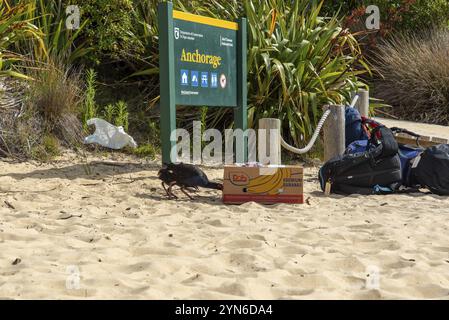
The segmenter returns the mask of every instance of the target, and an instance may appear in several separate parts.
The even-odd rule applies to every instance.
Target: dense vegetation
[[[392,110],[394,114],[403,118],[444,125],[449,125],[449,28],[429,31],[423,34],[409,35],[399,35],[382,45],[375,59],[376,68],[383,77],[375,81],[376,95],[394,106]]]
[[[22,158],[56,154],[59,144],[78,147],[82,136],[87,133],[86,120],[95,116],[103,118],[112,123],[125,126],[142,146],[135,152],[140,155],[154,155],[159,145],[158,130],[159,100],[157,0],[3,0],[0,5],[0,74],[23,79],[18,86],[11,78],[0,80],[20,88],[21,104],[20,112],[0,109],[2,116],[0,123],[0,154],[14,154]],[[328,103],[345,103],[353,91],[371,82],[369,60],[376,62],[374,70],[381,69],[390,87],[398,80],[398,74],[387,80],[390,73],[385,58],[370,59],[371,52],[364,49],[367,39],[375,39],[375,46],[399,32],[448,26],[449,5],[446,0],[345,1],[319,1],[299,0],[295,1],[263,0],[198,1],[174,0],[175,9],[230,20],[246,15],[248,21],[248,98],[250,126],[257,126],[258,119],[265,117],[276,117],[282,120],[284,136],[289,137],[292,144],[302,146],[310,136],[321,114],[321,105]],[[201,120],[204,127],[215,127],[223,129],[232,125],[231,110],[184,107],[179,110],[178,126],[189,127],[192,120]],[[377,4],[383,12],[381,30],[375,33],[358,32],[368,4]],[[75,4],[79,5],[81,18],[79,30],[66,29],[66,7]],[[381,96],[395,107],[399,103],[390,97],[395,94]],[[402,57],[401,46],[396,46],[396,57]],[[441,99],[430,103],[448,103]],[[439,80],[444,91],[445,82]],[[407,82],[417,86],[419,82]],[[382,87],[377,80],[374,85]],[[399,104],[408,106],[408,101]]]
[[[447,25],[449,16],[449,1],[445,0],[350,0],[346,1],[334,0],[325,1],[323,10],[328,14],[337,11],[339,8],[341,13],[346,16],[346,22],[350,24],[357,22],[361,17],[365,17],[365,8],[370,5],[375,5],[379,7],[381,18],[381,29],[379,33],[384,37],[393,33],[398,33],[429,29],[438,26]]]
[[[370,5],[377,5],[380,10],[380,30],[372,32],[359,32],[356,37],[360,42],[364,55],[372,64],[374,77],[368,80],[372,94],[381,99],[391,106],[384,114],[410,120],[447,125],[449,121],[449,50],[448,46],[449,22],[449,0],[358,0],[356,1],[325,1],[324,11],[333,12],[341,7],[341,12],[345,14],[344,25],[354,31],[363,30],[366,16],[365,8]]]

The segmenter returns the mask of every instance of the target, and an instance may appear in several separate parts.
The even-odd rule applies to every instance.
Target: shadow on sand
[[[223,205],[221,198],[213,195],[208,196],[204,196],[193,193],[190,193],[194,199],[192,200],[187,197],[181,193],[179,194],[174,190],[179,199],[169,199],[164,193],[163,195],[157,194],[150,194],[138,193],[134,195],[135,197],[148,200],[165,201],[171,201],[177,203],[190,203],[199,202],[203,204],[213,205]]]
[[[429,196],[435,199],[442,200],[447,198],[447,197],[434,194],[427,190],[424,189],[418,192],[414,190],[409,192],[405,192],[401,191],[390,194],[386,194],[370,195],[371,196],[375,196],[379,197],[379,201],[384,200],[388,200],[390,196],[394,195],[395,196],[401,195],[411,197],[413,198]],[[321,191],[313,191],[309,194],[318,198],[343,199],[349,197],[366,197],[366,195],[353,194],[351,195],[344,195],[332,194],[328,196]]]
[[[160,168],[160,166],[156,164],[151,164],[111,162],[92,161],[94,162],[76,164],[63,167],[57,167],[42,169],[37,169],[33,171],[24,173],[16,173],[0,174],[0,178],[5,177],[10,177],[17,180],[28,178],[29,179],[64,179],[73,180],[78,178],[82,178],[94,180],[100,180],[107,176],[141,172],[146,171],[153,171],[151,176],[142,178],[135,178],[135,180],[146,179],[157,179],[157,172]]]

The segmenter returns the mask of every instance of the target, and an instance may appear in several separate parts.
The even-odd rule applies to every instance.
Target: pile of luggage
[[[427,148],[416,147],[400,144],[395,140],[394,132],[403,132],[416,137],[418,142],[419,135],[409,131],[398,128],[388,128],[373,120],[360,116],[358,109],[347,107],[346,112],[346,149],[345,153],[326,162],[319,172],[319,179],[322,190],[330,193],[345,194],[388,194],[402,192],[416,192],[423,187],[438,195],[449,195],[449,145],[445,144],[437,145]]]

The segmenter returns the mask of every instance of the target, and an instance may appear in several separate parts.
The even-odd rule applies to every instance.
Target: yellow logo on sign
[[[182,51],[181,57],[181,61],[184,62],[188,62],[204,64],[210,64],[215,70],[219,65],[220,67],[221,63],[222,57],[218,56],[211,55],[205,54],[201,54],[197,48],[194,52],[186,52],[184,48]]]

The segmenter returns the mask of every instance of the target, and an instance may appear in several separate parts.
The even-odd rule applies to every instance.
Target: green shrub
[[[449,49],[449,29],[445,28],[417,35],[396,36],[380,47],[374,64],[383,78],[375,83],[375,95],[393,106],[393,113],[405,119],[421,121],[445,125],[449,125],[449,61],[448,57]]]
[[[365,12],[364,7],[371,5],[376,5],[380,8],[381,28],[381,34],[385,36],[400,32],[419,32],[424,29],[430,29],[448,24],[449,20],[449,1],[445,0],[364,0],[362,1],[354,0],[342,2],[334,0],[332,1],[325,1],[324,10],[327,15],[332,15],[341,7],[340,14],[351,17],[351,23],[363,23],[368,16]]]
[[[87,121],[90,119],[95,118],[97,114],[97,110],[95,98],[96,94],[96,79],[97,75],[94,69],[89,69],[86,74],[86,89],[85,98],[81,112],[81,116],[84,128],[87,129]]]
[[[113,104],[109,104],[104,108],[103,113],[103,119],[108,122],[113,124],[115,112],[115,105]]]
[[[102,118],[106,121],[117,126],[122,126],[126,132],[128,131],[129,123],[129,116],[127,104],[123,101],[119,101],[115,104],[109,104],[104,107],[102,114]]]
[[[139,146],[132,151],[134,155],[138,156],[138,157],[154,159],[158,151],[152,144],[145,144],[140,146]]]
[[[449,21],[449,1],[445,0],[417,0],[415,1],[410,1],[410,9],[403,11],[394,23],[393,28],[396,30],[404,32],[411,32],[409,31],[418,32],[427,29],[438,27],[440,27]],[[384,0],[382,4],[387,8],[391,1]],[[401,6],[406,6],[403,0]]]
[[[115,115],[114,124],[117,126],[122,126],[126,132],[128,130],[129,123],[128,118],[129,114],[127,110],[127,106],[125,102],[124,101],[120,101],[116,104],[115,111]]]
[[[60,155],[60,144],[58,139],[54,135],[46,134],[42,139],[41,143],[34,146],[31,150],[30,157],[33,159],[44,162],[47,162]]]
[[[120,60],[120,59],[131,60],[134,55],[139,56],[143,53],[143,47],[135,33],[134,26],[135,22],[132,18],[133,4],[131,0],[66,0],[66,4],[79,5],[81,13],[81,20],[87,20],[85,27],[81,32],[80,36],[92,50],[87,57],[94,62],[98,64],[105,59]]]
[[[342,28],[339,18],[335,17],[325,19],[320,17],[322,1],[295,1],[292,6],[288,2],[267,0],[261,1],[246,0],[244,4],[248,22],[249,51],[248,56],[248,78],[249,126],[256,127],[260,118],[274,117],[281,120],[284,138],[296,146],[302,146],[311,135],[322,113],[321,107],[325,104],[342,104],[349,100],[351,93],[363,85],[356,77],[368,71],[367,67],[363,65],[360,49],[352,34]]]
[[[43,139],[43,148],[44,146],[46,152],[51,156],[55,156],[59,155],[59,150],[60,146],[59,141],[55,136],[51,135],[45,135]]]
[[[160,147],[160,128],[157,122],[153,121],[149,121],[148,124],[148,126],[145,131],[147,132],[148,136],[147,140],[148,140],[149,143],[153,145],[157,148]]]

